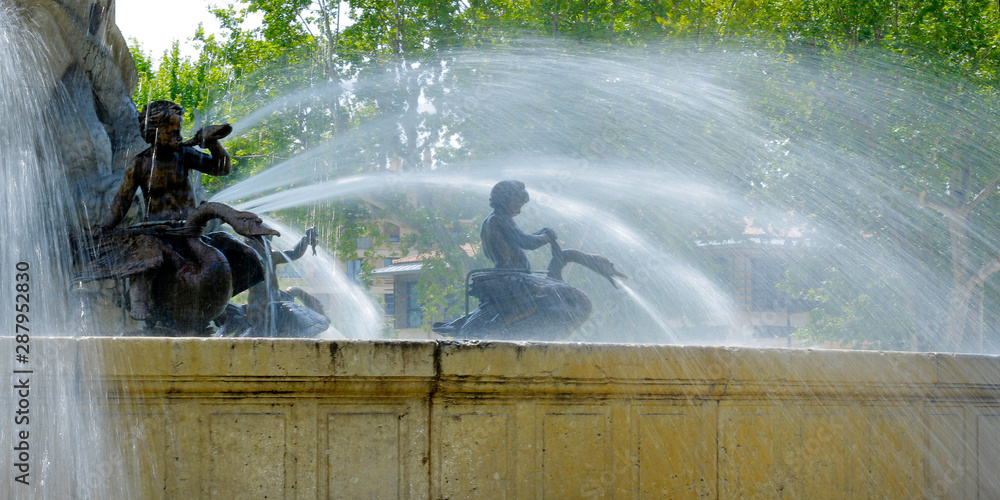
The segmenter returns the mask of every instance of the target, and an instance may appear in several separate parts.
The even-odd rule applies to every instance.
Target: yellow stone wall
[[[106,370],[98,376],[111,396],[124,451],[134,448],[143,479],[143,498],[347,498],[489,498],[1000,498],[1000,358],[936,354],[588,344],[359,341],[94,338],[77,340],[80,353],[98,353]]]

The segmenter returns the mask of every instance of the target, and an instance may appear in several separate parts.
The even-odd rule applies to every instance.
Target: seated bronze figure
[[[583,265],[605,277],[615,286],[614,277],[625,278],[607,258],[574,250],[562,250],[558,244],[556,234],[552,229],[544,228],[531,234],[523,233],[513,219],[530,199],[521,181],[509,180],[497,183],[491,191],[490,206],[494,209],[482,224],[481,235],[484,253],[494,264],[496,271],[473,275],[468,294],[481,300],[479,306],[468,314],[449,322],[435,323],[432,328],[436,333],[459,338],[561,340],[572,334],[589,318],[592,308],[591,302],[585,293],[563,281],[562,272],[566,265],[573,262]],[[546,275],[531,273],[526,251],[536,249],[546,244],[550,244],[552,255]]]
[[[181,128],[184,109],[171,101],[156,101],[149,104],[139,115],[140,132],[150,147],[139,153],[127,170],[108,214],[93,232],[94,242],[88,259],[81,264],[78,281],[113,278],[125,279],[129,286],[127,307],[133,319],[145,321],[149,328],[166,335],[209,335],[208,322],[224,313],[230,297],[265,279],[260,256],[253,249],[223,231],[202,235],[202,229],[213,219],[223,219],[238,233],[249,238],[279,234],[263,224],[258,216],[217,203],[206,203],[196,206],[196,195],[188,174],[194,170],[213,175],[228,175],[231,169],[230,157],[219,141],[233,131],[229,124],[205,126],[188,141],[182,141]],[[141,192],[145,210],[141,222],[125,228],[115,228],[124,220],[137,190]],[[209,154],[195,150],[194,145],[207,149]]]

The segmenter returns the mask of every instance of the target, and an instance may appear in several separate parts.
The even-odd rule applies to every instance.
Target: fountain
[[[711,252],[749,234],[763,240],[756,227],[786,225],[783,238],[804,225],[844,260],[899,269],[911,283],[921,282],[914,259],[879,248],[839,245],[855,227],[797,215],[772,199],[746,204],[732,177],[755,183],[802,182],[789,199],[808,196],[863,221],[866,207],[843,202],[844,192],[887,208],[932,199],[879,183],[864,170],[885,163],[909,165],[906,147],[882,149],[871,137],[847,134],[867,93],[847,98],[751,51],[686,53],[538,51],[538,46],[464,55],[449,62],[451,96],[470,127],[440,144],[470,144],[496,153],[491,161],[464,157],[457,147],[452,161],[418,173],[356,172],[365,162],[361,149],[377,126],[335,139],[339,171],[316,171],[325,149],[317,148],[215,195],[212,201],[261,214],[338,197],[372,197],[388,192],[461,193],[483,201],[498,180],[516,178],[527,184],[532,202],[520,217],[525,228],[552,224],[564,242],[609,256],[631,277],[616,290],[601,276],[567,272],[565,280],[591,297],[595,314],[566,343],[371,339],[378,326],[359,300],[356,327],[333,321],[348,340],[108,337],[137,327],[118,305],[122,291],[110,282],[71,288],[73,241],[84,241],[110,204],[130,158],[145,148],[128,95],[132,71],[108,3],[20,1],[0,8],[0,102],[15,114],[0,127],[1,150],[25,152],[0,158],[7,177],[25,180],[8,186],[3,234],[8,243],[0,278],[16,287],[3,294],[9,305],[30,291],[30,311],[4,310],[5,323],[31,329],[0,335],[0,372],[11,388],[0,400],[0,415],[33,417],[0,423],[0,485],[15,498],[376,497],[448,498],[541,497],[830,497],[994,497],[1000,489],[1000,423],[997,419],[1000,361],[988,355],[760,348],[747,345],[746,325],[773,327],[783,318],[749,318],[738,297],[711,275]],[[766,96],[765,104],[794,115],[780,95],[835,101],[825,134],[796,135],[791,117],[785,138],[759,125],[763,113],[749,104],[747,95]],[[890,96],[936,118],[932,86],[915,81],[895,87],[891,96],[868,89],[875,103]],[[852,167],[850,179],[830,174],[834,166]],[[941,301],[931,284],[921,283],[923,295]],[[235,122],[233,135],[250,130],[254,124]],[[276,226],[287,238],[295,229]]]

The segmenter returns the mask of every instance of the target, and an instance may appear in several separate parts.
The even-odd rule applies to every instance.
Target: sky
[[[174,40],[180,41],[182,55],[193,57],[197,54],[189,40],[193,35],[199,23],[203,23],[207,33],[218,32],[219,24],[209,10],[209,5],[213,3],[221,5],[226,2],[208,2],[204,0],[172,0],[154,5],[148,0],[116,0],[115,6],[116,14],[116,23],[127,41],[133,38],[138,40],[143,51],[158,60],[164,51],[168,50]]]

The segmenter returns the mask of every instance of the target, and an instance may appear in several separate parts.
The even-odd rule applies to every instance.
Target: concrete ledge
[[[71,358],[83,391],[100,381],[125,448],[136,447],[144,498],[460,498],[705,497],[989,498],[1000,494],[1000,357],[941,354],[593,344],[415,341],[226,340],[218,339],[88,338],[36,341]]]

